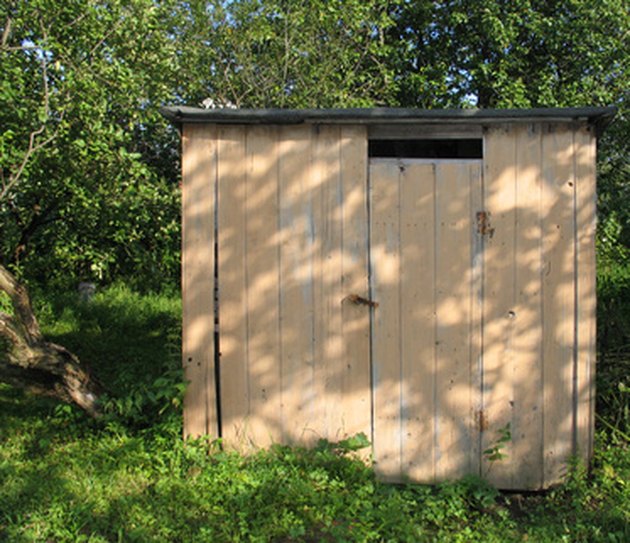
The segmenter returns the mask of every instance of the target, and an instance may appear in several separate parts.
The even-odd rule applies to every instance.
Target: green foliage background
[[[451,0],[410,2],[403,0],[192,0],[186,3],[174,0],[11,0],[1,4],[0,165],[3,190],[24,162],[19,182],[0,199],[0,261],[29,280],[44,284],[70,284],[82,279],[109,283],[119,278],[150,290],[177,283],[179,262],[178,134],[157,113],[162,104],[198,104],[207,97],[245,107],[364,107],[377,106],[458,107],[517,107],[617,105],[621,114],[600,143],[600,243],[609,281],[623,269],[630,236],[626,198],[628,190],[628,162],[629,14],[624,0]],[[618,293],[607,287],[602,294],[620,304]],[[35,132],[35,150],[29,154],[29,136]]]
[[[31,541],[239,541],[441,541],[626,541],[630,537],[628,436],[630,432],[630,199],[630,13],[622,0],[66,0],[6,0],[0,10],[0,261],[32,286],[46,334],[94,365],[112,393],[103,403],[107,414],[99,424],[86,421],[71,408],[26,397],[0,385],[0,540]],[[324,445],[317,451],[278,449],[247,460],[224,454],[207,455],[208,443],[180,443],[182,376],[179,367],[179,135],[158,113],[160,105],[196,105],[208,97],[242,107],[523,107],[616,105],[620,113],[598,143],[599,226],[598,231],[598,443],[593,474],[589,476],[577,465],[567,486],[540,497],[505,498],[479,481],[467,481],[434,489],[383,486],[341,449]],[[80,280],[96,281],[100,292],[92,304],[81,304],[73,293]]]

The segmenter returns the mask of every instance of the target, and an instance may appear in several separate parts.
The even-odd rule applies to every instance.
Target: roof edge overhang
[[[447,123],[462,124],[484,124],[521,122],[583,122],[595,126],[598,134],[611,122],[617,111],[616,107],[545,108],[523,109],[436,109],[388,108],[308,109],[232,109],[228,108],[206,109],[184,106],[161,107],[160,113],[170,121],[177,125],[192,123],[231,124],[261,124],[280,125],[313,124],[439,124]]]

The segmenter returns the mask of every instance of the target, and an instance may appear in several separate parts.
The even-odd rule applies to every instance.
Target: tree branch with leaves
[[[166,90],[169,37],[160,29],[158,4],[150,0],[106,1],[78,0],[56,3],[45,0],[4,3],[0,8],[0,66],[5,83],[0,86],[0,222],[0,314],[0,381],[26,390],[76,404],[92,416],[99,415],[99,401],[103,388],[88,366],[66,348],[45,339],[33,309],[25,278],[58,278],[63,273],[72,282],[95,279],[88,274],[103,272],[100,261],[118,261],[111,253],[117,251],[129,255],[144,251],[159,259],[154,242],[146,249],[140,242],[158,237],[136,225],[142,220],[165,231],[165,221],[177,222],[177,200],[172,189],[146,166],[140,153],[134,152],[137,134],[133,126],[148,126],[147,118],[153,113],[145,106]],[[164,204],[169,198],[173,201],[155,213],[150,206]],[[123,214],[130,207],[145,213]]]

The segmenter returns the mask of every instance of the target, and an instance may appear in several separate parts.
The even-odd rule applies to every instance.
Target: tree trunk
[[[97,401],[103,389],[87,366],[81,363],[75,355],[63,347],[45,340],[33,311],[28,291],[7,269],[0,265],[0,291],[4,291],[9,297],[13,308],[13,316],[0,311],[0,381],[37,394],[53,397],[66,402],[75,404],[95,418],[100,413]]]

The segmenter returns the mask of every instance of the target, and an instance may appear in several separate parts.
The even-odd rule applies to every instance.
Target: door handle
[[[378,302],[373,301],[361,296],[357,294],[350,294],[341,301],[348,301],[356,305],[365,305],[372,308],[376,308],[379,306]]]

